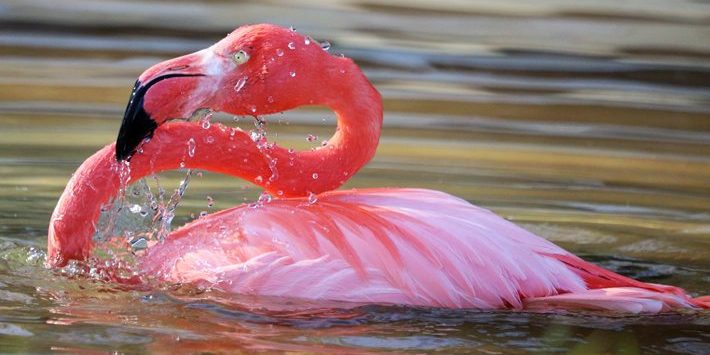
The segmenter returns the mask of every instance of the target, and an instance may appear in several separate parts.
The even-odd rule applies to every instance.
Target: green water
[[[130,89],[138,74],[158,61],[206,47],[241,23],[273,22],[333,43],[330,51],[354,58],[383,95],[386,111],[384,132],[376,158],[345,187],[422,187],[443,190],[490,209],[581,256],[620,273],[646,281],[678,285],[696,296],[710,293],[710,3],[694,1],[481,1],[441,2],[381,1],[206,2],[0,0],[0,352],[31,352],[95,350],[129,352],[234,352],[255,350],[352,353],[386,351],[488,353],[710,353],[710,314],[704,312],[643,316],[588,314],[540,314],[370,306],[347,310],[337,304],[241,297],[180,287],[143,291],[62,275],[41,266],[49,216],[70,175],[85,158],[115,138]],[[256,199],[260,191],[247,183],[209,173],[193,177],[175,222],[180,225],[205,210],[218,210]],[[330,135],[335,124],[331,113],[306,109],[269,118],[269,139],[300,149],[316,144]],[[217,115],[221,119],[251,130],[253,121]],[[181,172],[162,177],[165,186],[176,186]],[[267,311],[272,304],[293,306],[291,311]],[[306,142],[309,133],[319,137],[317,143]],[[215,207],[207,207],[206,195],[214,198]]]

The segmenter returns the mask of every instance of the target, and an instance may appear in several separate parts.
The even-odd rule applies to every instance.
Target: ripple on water
[[[34,336],[33,333],[19,326],[12,324],[4,323],[0,322],[0,334],[8,336],[12,336],[27,337]]]
[[[447,338],[419,335],[413,336],[393,336],[389,337],[367,336],[348,336],[326,337],[315,338],[299,337],[294,340],[304,342],[313,342],[334,345],[338,345],[350,347],[359,347],[373,350],[377,349],[388,350],[443,350],[453,348],[465,348],[474,349],[481,344],[475,341],[453,338]]]

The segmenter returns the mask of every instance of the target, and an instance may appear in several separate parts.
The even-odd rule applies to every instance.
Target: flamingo
[[[710,297],[691,298],[681,288],[641,282],[598,267],[488,211],[446,193],[422,189],[373,188],[342,191],[337,189],[373,157],[379,140],[383,116],[381,96],[351,59],[329,54],[313,40],[294,31],[267,24],[242,26],[209,48],[157,64],[140,75],[133,90],[116,143],[108,145],[87,159],[70,179],[52,215],[48,233],[48,266],[61,267],[71,260],[85,260],[91,256],[96,221],[102,206],[116,196],[124,173],[131,182],[161,171],[179,168],[192,168],[232,175],[258,184],[277,198],[254,208],[244,205],[217,212],[183,226],[146,250],[137,263],[142,273],[170,282],[205,283],[227,292],[321,300],[459,308],[502,309],[588,309],[651,314],[681,308],[710,308]],[[271,143],[252,139],[246,132],[228,126],[175,120],[204,107],[236,115],[267,115],[306,105],[327,106],[337,115],[337,130],[325,146],[313,150],[293,151]]]

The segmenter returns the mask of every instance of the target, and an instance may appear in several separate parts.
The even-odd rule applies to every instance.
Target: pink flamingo
[[[83,260],[90,257],[95,226],[101,207],[118,193],[120,162],[130,159],[130,181],[155,173],[180,167],[202,169],[241,177],[263,187],[278,198],[255,209],[242,205],[201,218],[171,233],[163,242],[150,247],[140,259],[141,271],[171,282],[208,283],[229,292],[314,299],[446,307],[534,309],[566,308],[612,310],[626,312],[659,312],[677,308],[709,308],[710,297],[692,298],[676,287],[640,282],[597,267],[484,209],[445,193],[420,189],[367,189],[332,192],[360,169],[375,154],[382,123],[382,102],[379,94],[351,59],[329,55],[314,41],[295,32],[272,25],[243,26],[209,48],[152,66],[138,78],[115,146],[110,144],[88,158],[71,178],[52,215],[48,237],[48,265],[58,267],[72,259]],[[218,124],[208,125],[180,121],[166,123],[170,118],[186,117],[199,108],[207,107],[237,115],[266,115],[304,105],[325,105],[337,113],[338,129],[326,146],[313,150],[296,152],[265,142],[255,142],[247,133]],[[318,193],[316,203],[304,197]]]

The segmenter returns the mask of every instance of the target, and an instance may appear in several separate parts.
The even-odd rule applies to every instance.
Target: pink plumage
[[[151,249],[144,261],[145,271],[171,282],[205,283],[236,293],[347,301],[359,303],[383,303],[462,308],[551,308],[555,307],[601,309],[631,312],[657,312],[681,306],[692,307],[688,297],[651,291],[631,287],[590,291],[576,271],[555,256],[570,257],[570,253],[484,209],[442,192],[419,189],[367,189],[323,193],[313,205],[301,199],[275,200],[255,208],[246,206],[229,209],[196,221],[173,233],[161,247]]]

